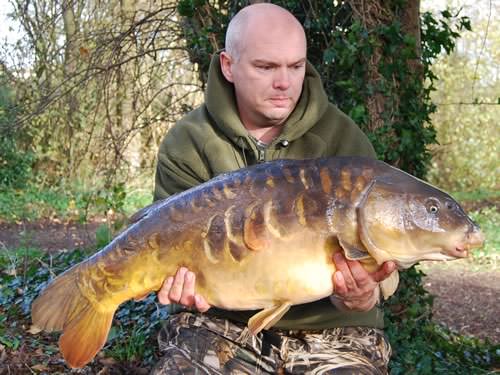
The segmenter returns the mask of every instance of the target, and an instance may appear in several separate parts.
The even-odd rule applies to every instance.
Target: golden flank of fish
[[[379,161],[353,156],[302,161],[284,160],[266,163],[223,175],[196,187],[145,208],[135,215],[135,222],[102,250],[58,276],[32,304],[32,317],[34,325],[46,331],[63,331],[59,344],[64,358],[71,367],[82,367],[92,359],[105,343],[115,311],[120,304],[130,299],[136,299],[160,288],[165,278],[173,275],[181,265],[196,273],[197,291],[213,306],[236,310],[261,309],[248,323],[252,333],[271,327],[284,315],[291,305],[306,303],[334,294],[332,279],[335,268],[332,258],[333,252],[342,251],[349,258],[361,261],[366,269],[373,270],[385,261],[392,260],[401,268],[406,268],[421,260],[448,260],[466,257],[469,249],[483,245],[483,234],[449,195],[406,173]],[[395,292],[399,276],[395,271],[381,286],[385,299]]]

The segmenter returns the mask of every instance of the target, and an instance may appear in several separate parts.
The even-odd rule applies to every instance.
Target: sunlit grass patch
[[[461,191],[453,192],[451,195],[460,202],[467,201],[479,201],[491,199],[495,199],[500,198],[500,191],[494,190],[477,189],[479,190],[467,191]]]
[[[485,235],[486,239],[485,244],[482,248],[472,252],[472,256],[475,263],[490,265],[496,268],[500,259],[500,213],[496,207],[485,207],[481,209],[470,213],[470,215],[475,222],[480,226]]]
[[[22,221],[33,221],[43,219],[73,220],[82,223],[87,221],[89,217],[97,215],[105,215],[109,210],[119,211],[128,216],[152,202],[152,192],[147,189],[128,189],[122,184],[108,190],[84,191],[60,187],[46,188],[40,188],[34,185],[29,185],[24,190],[8,189],[0,191],[0,221],[12,223]]]

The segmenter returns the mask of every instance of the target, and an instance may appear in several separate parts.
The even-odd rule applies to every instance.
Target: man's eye
[[[273,67],[268,65],[264,65],[262,66],[258,66],[259,69],[266,70],[271,70],[272,68]]]

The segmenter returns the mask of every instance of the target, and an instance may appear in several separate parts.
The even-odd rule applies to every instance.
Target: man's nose
[[[276,69],[274,78],[273,83],[273,88],[277,89],[284,90],[288,89],[290,86],[290,74],[287,67],[281,67],[283,68]]]

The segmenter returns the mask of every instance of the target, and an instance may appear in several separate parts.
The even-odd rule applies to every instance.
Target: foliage
[[[498,140],[498,119],[500,115],[500,102],[498,98],[500,90],[499,69],[497,62],[500,57],[500,24],[492,21],[500,16],[500,3],[492,2],[488,11],[477,11],[481,5],[477,4],[468,11],[472,14],[476,13],[474,20],[474,30],[463,32],[457,46],[451,54],[438,57],[432,67],[432,71],[440,78],[431,97],[437,106],[437,110],[432,116],[432,121],[437,131],[439,145],[435,145],[431,149],[433,160],[428,176],[430,181],[448,190],[475,190],[480,189],[497,190],[500,173],[498,158],[500,144]]]
[[[46,346],[36,340],[32,341],[31,336],[27,330],[26,324],[30,319],[30,306],[34,299],[54,276],[89,256],[89,253],[77,249],[71,252],[62,252],[55,255],[44,254],[30,249],[19,249],[15,251],[5,251],[0,254],[0,317],[0,343],[6,346],[8,350],[17,350],[21,342],[27,343],[31,341],[32,351],[43,349],[49,356],[58,351],[54,347],[58,335],[51,335]],[[156,336],[162,320],[166,317],[166,309],[160,309],[155,302],[155,295],[151,295],[141,302],[129,302],[120,307],[116,314],[115,319],[104,350],[104,354],[122,362],[132,362],[139,363],[145,366],[150,366],[157,357],[156,348]]]
[[[16,114],[14,108],[14,103],[13,92],[10,87],[7,79],[0,70],[0,186],[7,188],[19,188],[24,186],[31,177],[31,168],[35,160],[34,155],[30,150],[23,149],[24,142],[26,141],[27,135],[26,129],[17,127],[15,125]]]
[[[497,207],[485,207],[481,209],[473,212],[470,215],[473,219],[481,228],[485,235],[486,239],[485,245],[480,249],[471,253],[475,263],[486,264],[498,265],[500,258],[500,213]]]
[[[9,189],[0,190],[0,221],[13,222],[20,220],[34,221],[43,218],[49,219],[72,220],[83,222],[94,216],[105,216],[109,209],[115,210],[125,216],[130,215],[152,201],[152,195],[149,190],[135,189],[131,186],[125,190],[124,185],[117,185],[109,190],[102,189],[95,191],[87,191],[77,187],[72,188],[53,186],[47,188],[30,183],[23,190]]]
[[[154,358],[156,360],[157,352],[156,336],[161,326],[162,322],[167,316],[167,308],[159,306],[156,302],[156,294],[151,294],[143,300],[138,302],[130,301],[122,305],[115,316],[115,325],[110,333],[108,340],[107,353],[115,359],[128,361],[135,360],[141,360],[148,363],[153,363]]]
[[[32,138],[31,147],[37,158],[33,171],[44,185],[59,184],[61,180],[79,180],[89,185],[105,180],[110,186],[145,173],[151,175],[158,146],[165,132],[182,114],[199,100],[199,86],[195,79],[194,70],[183,51],[183,42],[178,39],[179,24],[175,16],[175,2],[147,2],[140,5],[132,0],[117,3],[74,1],[69,2],[45,1],[38,3],[25,0],[11,0],[9,16],[20,28],[20,40],[14,44],[0,43],[0,62],[6,64],[11,72],[12,85],[16,88],[17,124],[29,129]]]

